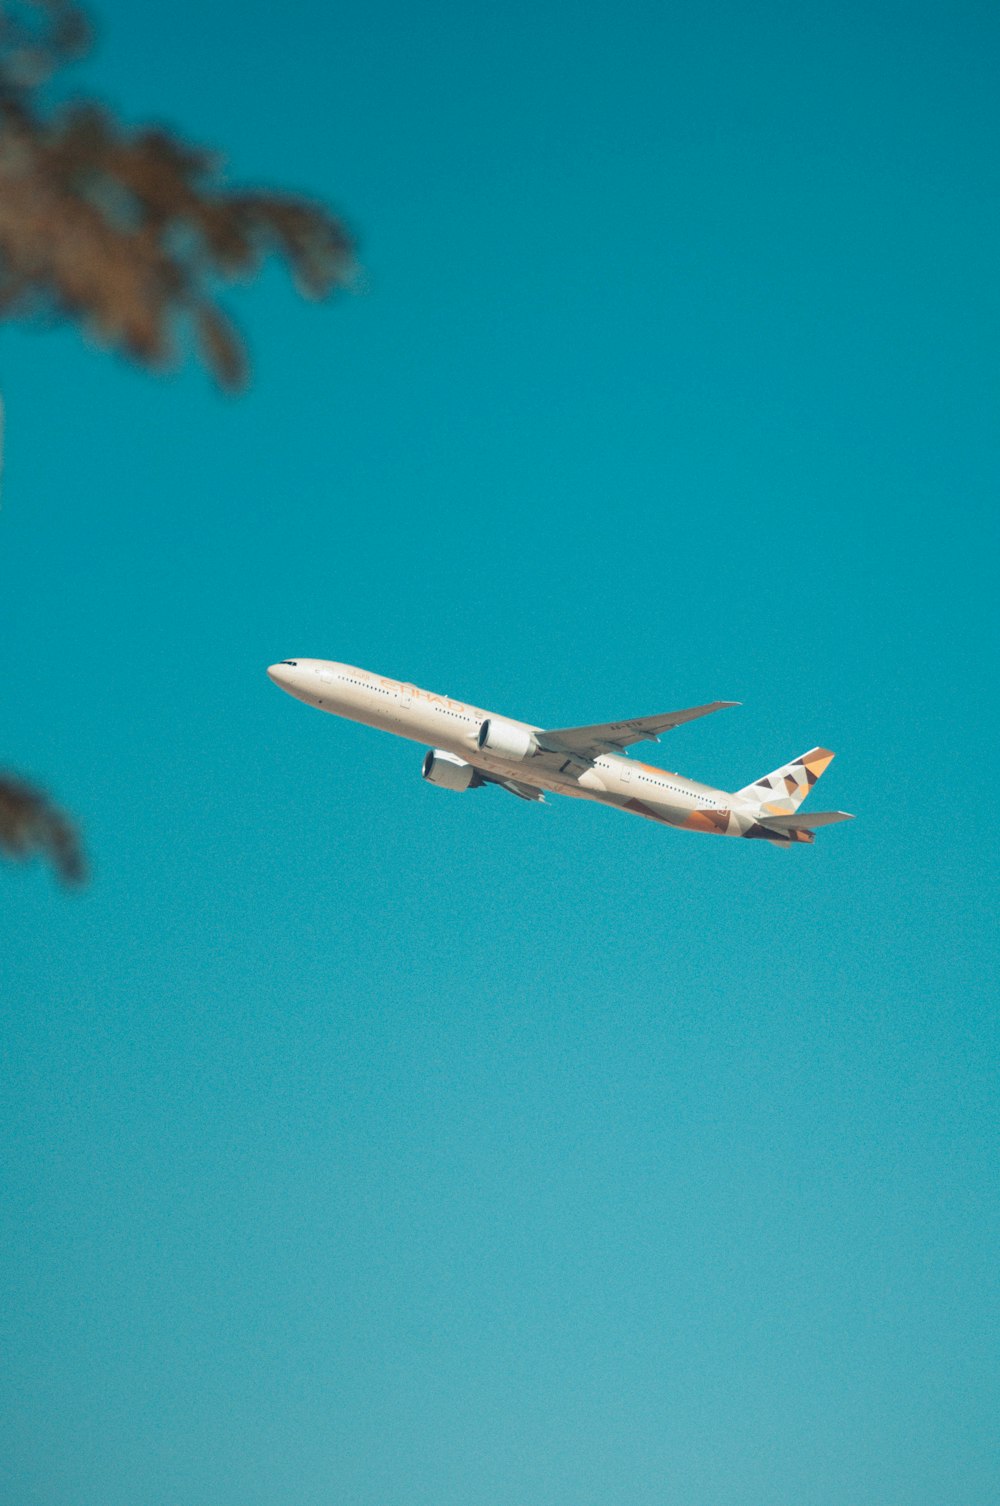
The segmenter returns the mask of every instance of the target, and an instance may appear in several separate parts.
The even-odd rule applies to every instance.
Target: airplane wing
[[[739,703],[728,701],[718,701],[704,705],[674,712],[612,723],[535,732],[538,745],[543,750],[586,758],[596,757],[603,753],[623,751],[629,745],[645,740],[657,741],[661,733],[687,722]]]
[[[544,791],[536,787],[511,778],[495,775],[481,770],[478,771],[483,782],[495,784],[524,800],[545,803]]]
[[[760,824],[781,831],[803,829],[810,830],[854,818],[853,814],[837,811],[835,812],[799,812],[778,815],[762,814],[758,818]]]

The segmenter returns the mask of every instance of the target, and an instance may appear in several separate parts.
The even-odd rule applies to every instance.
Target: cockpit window
[[[292,667],[298,667],[297,661],[286,660],[288,661],[282,661],[282,664]]]

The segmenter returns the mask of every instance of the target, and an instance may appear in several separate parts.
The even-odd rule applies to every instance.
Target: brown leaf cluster
[[[161,127],[131,131],[98,101],[47,106],[45,89],[56,72],[85,54],[93,40],[89,21],[74,0],[0,0],[0,316],[71,320],[149,369],[160,370],[172,362],[190,329],[202,359],[221,385],[233,389],[246,382],[245,344],[217,303],[220,287],[250,278],[269,255],[284,260],[302,294],[320,298],[350,280],[353,264],[351,241],[342,224],[319,204],[291,194],[229,190],[222,177],[220,159]],[[47,857],[65,883],[83,882],[86,863],[74,825],[42,792],[14,776],[0,774],[0,858]]]
[[[36,856],[46,857],[53,865],[60,878],[67,884],[80,884],[85,879],[85,862],[77,834],[72,824],[65,815],[52,805],[43,793],[14,776],[0,774],[0,854],[9,859],[26,860]]]
[[[351,243],[343,226],[322,206],[291,194],[230,190],[223,184],[219,158],[158,127],[129,131],[104,105],[83,101],[47,111],[41,94],[51,74],[86,50],[90,34],[84,15],[68,0],[0,0],[0,317],[40,316],[80,321],[93,335],[149,368],[162,369],[175,358],[185,325],[194,331],[202,359],[223,387],[239,388],[248,375],[243,341],[217,302],[220,286],[250,278],[269,255],[283,259],[302,294],[320,298],[349,280],[352,266]]]

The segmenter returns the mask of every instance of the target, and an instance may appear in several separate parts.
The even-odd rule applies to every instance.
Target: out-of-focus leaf
[[[246,382],[247,366],[243,345],[228,319],[216,309],[204,305],[197,311],[197,328],[203,358],[222,386],[231,390],[238,390]]]
[[[47,112],[39,88],[52,72],[84,51],[90,36],[83,14],[67,0],[0,0],[0,316],[76,320],[96,337],[150,369],[161,369],[174,359],[188,329],[194,332],[197,351],[220,384],[232,390],[245,384],[248,368],[242,339],[217,304],[222,286],[251,278],[271,255],[285,261],[300,293],[320,298],[353,280],[353,250],[347,230],[325,207],[305,198],[278,192],[230,190],[223,180],[221,158],[160,127],[131,131],[97,102],[79,102]]]
[[[43,793],[31,785],[13,776],[0,774],[0,855],[14,860],[26,860],[36,856],[47,857],[63,882],[74,885],[82,883],[86,876],[85,860],[77,832],[67,817],[51,803]]]

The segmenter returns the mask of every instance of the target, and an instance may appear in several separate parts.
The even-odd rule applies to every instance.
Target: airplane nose
[[[267,676],[279,687],[286,690],[290,689],[296,682],[298,666],[294,661],[283,661],[267,668]]]

